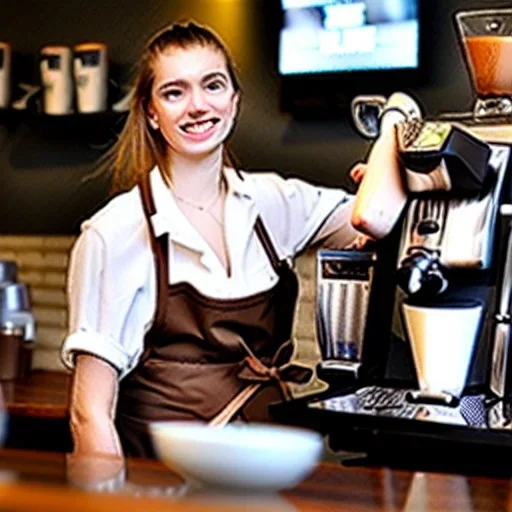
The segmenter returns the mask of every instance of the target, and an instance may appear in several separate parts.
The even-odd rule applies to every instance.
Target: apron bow
[[[312,370],[304,366],[293,363],[288,363],[281,366],[267,366],[254,356],[247,356],[243,361],[242,369],[238,372],[238,377],[244,380],[255,382],[267,382],[274,379],[280,382],[284,381],[289,382],[293,382],[299,384],[304,384],[310,380],[313,374]]]

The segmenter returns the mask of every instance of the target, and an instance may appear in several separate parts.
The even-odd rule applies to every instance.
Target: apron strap
[[[149,222],[152,216],[156,213],[156,209],[151,191],[149,172],[148,174],[147,172],[139,183],[139,189],[141,196],[144,212],[149,224],[151,233],[154,235],[154,231],[153,226],[151,222]]]
[[[274,269],[278,274],[281,267],[281,261],[277,252],[273,244],[266,228],[259,214],[255,223],[255,229],[258,237]],[[234,170],[241,181],[244,181],[244,176],[238,168]]]
[[[264,225],[259,215],[255,222],[255,230],[258,237],[276,273],[279,273],[281,262],[273,244],[271,240],[267,230]]]
[[[243,407],[261,387],[262,383],[251,383],[243,389],[243,391],[239,393],[223,408],[221,412],[211,419],[208,424],[210,426],[215,426],[219,427],[224,426],[232,420],[240,411]]]
[[[154,326],[160,326],[165,312],[165,306],[166,294],[168,283],[168,236],[165,232],[161,236],[156,237],[152,219],[153,216],[157,213],[151,190],[149,173],[146,173],[139,184],[139,190],[144,212],[149,229],[151,246],[154,257],[156,276],[156,288],[157,292],[156,303],[157,305],[154,320]]]

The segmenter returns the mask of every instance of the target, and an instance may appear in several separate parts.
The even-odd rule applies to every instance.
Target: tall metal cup
[[[350,250],[344,251],[334,251],[324,250],[317,253],[317,285],[316,314],[317,336],[322,355],[322,367],[348,372],[357,378],[362,362],[362,357],[371,287],[375,262],[375,254],[371,252]]]

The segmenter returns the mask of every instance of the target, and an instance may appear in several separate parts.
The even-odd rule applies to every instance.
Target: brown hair
[[[112,192],[118,192],[130,189],[139,182],[142,177],[157,165],[162,173],[166,170],[167,143],[159,131],[155,131],[150,128],[147,117],[154,77],[154,64],[159,55],[173,47],[186,48],[197,45],[216,49],[224,55],[229,76],[236,92],[240,92],[240,86],[232,59],[226,47],[219,37],[210,29],[192,22],[184,23],[180,22],[166,27],[155,34],[147,43],[140,61],[132,95],[128,117],[117,141],[101,160],[99,169],[112,170]],[[224,148],[224,162],[228,165],[233,164],[233,157],[228,149]]]

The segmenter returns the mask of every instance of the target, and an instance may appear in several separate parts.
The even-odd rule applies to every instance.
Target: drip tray
[[[308,408],[339,412],[359,414],[368,416],[407,419],[421,421],[432,421],[439,423],[467,426],[467,425],[480,426],[485,423],[484,404],[482,397],[480,407],[477,401],[472,400],[470,403],[463,399],[458,406],[454,407],[429,403],[421,403],[408,399],[415,390],[390,388],[375,386],[368,386],[359,389],[353,393],[337,396],[314,402],[308,404]]]
[[[351,465],[363,465],[384,466],[421,471],[448,471],[470,474],[486,475],[491,474],[512,476],[512,470],[506,461],[512,459],[512,415],[511,400],[502,401],[488,397],[483,393],[463,396],[455,406],[411,402],[407,397],[413,389],[409,388],[369,385],[359,388],[351,385],[341,390],[330,390],[270,406],[270,414],[279,422],[313,429],[327,436],[330,448],[335,451],[365,453],[363,458],[356,458]]]

